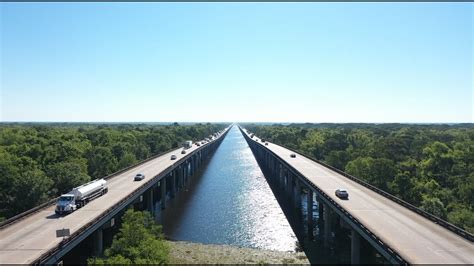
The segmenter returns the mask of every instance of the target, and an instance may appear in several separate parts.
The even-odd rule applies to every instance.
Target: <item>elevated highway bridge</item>
[[[284,147],[267,141],[266,143],[243,128],[239,128],[243,134],[265,174],[270,185],[280,187],[285,195],[280,195],[292,202],[294,208],[301,209],[301,194],[303,190],[307,191],[307,206],[312,206],[314,198],[318,201],[320,216],[324,221],[324,240],[326,244],[331,235],[331,216],[337,215],[352,231],[351,240],[351,260],[354,264],[359,262],[360,237],[364,238],[382,255],[390,262],[396,264],[474,264],[474,240],[473,235],[460,229],[366,183],[343,172]],[[308,208],[309,212],[305,221],[307,230],[308,238],[312,238],[314,224],[312,220],[312,208]],[[334,191],[339,188],[346,188],[349,193],[349,200],[343,200],[336,196]],[[291,154],[297,155],[292,159]]]
[[[245,129],[240,128],[255,157],[265,174],[270,186],[279,188],[276,196],[287,200],[296,211],[303,212],[302,198],[305,197],[306,205],[311,207],[316,201],[319,208],[319,216],[323,223],[324,244],[330,244],[332,222],[334,217],[339,217],[343,224],[351,230],[351,263],[360,263],[360,242],[363,238],[380,253],[389,262],[395,264],[474,264],[474,240],[472,235],[392,196],[342,172],[274,143],[264,143],[256,136],[251,136]],[[100,254],[103,250],[103,230],[114,225],[114,221],[122,215],[125,209],[138,202],[154,214],[158,208],[166,208],[166,202],[185,186],[188,180],[219,145],[229,129],[229,127],[215,138],[200,146],[194,145],[185,154],[181,154],[181,149],[176,149],[157,156],[107,177],[109,189],[108,193],[92,201],[82,208],[66,216],[57,216],[54,212],[54,201],[48,203],[8,220],[0,225],[0,264],[54,264],[60,262],[65,255],[87,238],[94,238],[94,254]],[[314,232],[313,208],[306,208],[305,237],[312,240]],[[334,195],[334,190],[343,187],[349,191],[349,200],[341,200]],[[56,230],[68,228],[72,235],[64,239],[56,237]],[[145,173],[146,177],[143,181],[133,183],[133,176],[139,172]],[[171,155],[177,155],[177,160],[170,160]],[[297,154],[295,158],[289,156],[293,153]]]
[[[139,164],[107,177],[108,182],[108,193],[92,201],[83,207],[66,216],[59,216],[54,213],[55,200],[12,218],[0,225],[0,264],[54,264],[62,261],[62,257],[92,234],[94,239],[95,253],[100,254],[103,248],[103,240],[102,229],[113,225],[116,217],[121,215],[128,207],[137,202],[142,202],[152,214],[158,207],[165,208],[167,199],[171,197],[186,184],[188,179],[211,153],[215,150],[227,133],[228,128],[216,137],[199,146],[195,145],[186,150],[186,154],[181,154],[181,148],[173,150],[147,160]],[[69,229],[71,236],[64,239],[56,236],[56,230]],[[145,174],[146,178],[138,182],[134,182],[133,177],[139,172]],[[170,159],[171,155],[177,156],[175,160]]]

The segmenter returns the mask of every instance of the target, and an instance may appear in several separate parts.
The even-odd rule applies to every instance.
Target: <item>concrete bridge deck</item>
[[[68,215],[64,216],[57,216],[54,211],[54,205],[39,211],[0,230],[0,264],[25,264],[33,262],[44,254],[58,245],[63,238],[56,238],[56,230],[65,228],[69,228],[71,235],[80,228],[97,218],[101,214],[118,203],[123,199],[145,184],[146,181],[157,175],[183,158],[191,154],[200,147],[194,145],[188,149],[186,154],[181,154],[181,148],[172,151],[128,170],[113,177],[108,180],[108,193],[91,201],[90,203]],[[144,173],[146,177],[144,180],[134,182],[133,178],[139,172]],[[177,160],[170,160],[171,155],[177,155]]]
[[[292,151],[274,143],[262,144],[258,137],[254,136],[252,140],[259,143],[260,147],[272,152],[282,160],[295,169],[326,194],[335,201],[392,249],[402,256],[404,260],[414,264],[474,264],[474,244],[468,240],[391,200],[360,184],[302,155],[296,153],[296,158],[291,158]],[[346,188],[349,193],[349,200],[342,200],[334,195],[337,188]],[[242,134],[249,134],[244,129]]]

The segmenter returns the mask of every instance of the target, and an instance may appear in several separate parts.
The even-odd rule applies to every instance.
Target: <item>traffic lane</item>
[[[361,222],[381,239],[404,256],[408,261],[430,263],[451,262],[460,260],[466,263],[472,263],[474,251],[472,244],[459,236],[381,195],[327,168],[316,163],[309,159],[299,155],[295,158],[288,157],[292,152],[280,146],[269,143],[268,147],[297,169],[304,175]],[[341,186],[349,190],[349,200],[342,200],[335,196],[334,191]],[[438,250],[429,256],[421,250]],[[406,233],[400,234],[400,230]]]
[[[133,178],[136,172],[145,172],[145,175],[154,176],[157,171],[161,172],[188,154],[182,154],[180,148],[166,154],[127,171],[109,179],[112,182],[108,182],[109,192],[98,199],[92,201],[82,208],[66,216],[56,216],[54,213],[54,205],[6,228],[0,232],[0,263],[17,262],[19,257],[28,258],[25,262],[32,261],[45,251],[50,249],[59,243],[62,239],[56,238],[56,229],[69,228],[72,233],[98,216],[106,209],[119,202],[123,197],[123,191],[131,192],[144,184],[144,182],[133,182]],[[177,160],[169,160],[172,154],[177,156]],[[188,153],[193,151],[198,148],[194,146],[188,150]],[[27,253],[34,257],[26,256]],[[26,249],[30,251],[25,252]]]
[[[45,224],[53,222],[56,220],[68,220],[72,214],[81,212],[88,209],[102,207],[102,209],[108,205],[112,205],[109,200],[116,198],[113,192],[115,189],[121,187],[130,190],[131,186],[134,182],[123,182],[128,181],[128,177],[138,171],[142,171],[146,169],[156,169],[158,165],[163,164],[164,160],[160,157],[156,159],[148,162],[143,165],[137,167],[120,174],[108,180],[109,192],[113,193],[108,193],[102,196],[98,199],[92,201],[84,207],[69,215],[59,216],[54,213],[55,206],[51,206],[44,210],[30,216],[19,222],[5,228],[0,231],[0,247],[5,248],[2,244],[7,240],[10,234],[18,234],[18,232],[24,232],[31,235],[31,232],[43,229]],[[142,183],[135,183],[136,188],[144,184]],[[170,154],[175,152],[175,151],[168,153]],[[133,180],[133,176],[129,179]]]

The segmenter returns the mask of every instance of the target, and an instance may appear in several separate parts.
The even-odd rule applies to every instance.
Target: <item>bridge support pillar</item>
[[[187,176],[188,170],[188,166],[187,162],[188,161],[184,162],[183,167],[183,174],[182,178],[183,182],[183,187],[185,187],[186,183]]]
[[[292,195],[293,193],[293,188],[292,179],[292,175],[290,171],[287,171],[287,193],[290,198],[294,195]]]
[[[323,204],[324,206],[324,215],[323,213],[324,219],[324,246],[327,247],[329,246],[329,243],[331,235],[331,211],[328,205],[327,204]]]
[[[360,262],[360,237],[359,233],[352,229],[351,236],[351,264],[359,264]]]
[[[318,220],[321,221],[323,218],[324,206],[322,201],[319,196],[316,197],[318,208],[318,218],[319,216]]]
[[[176,193],[176,175],[177,171],[175,169],[173,172],[172,170],[171,177],[171,198],[174,198]]]
[[[94,250],[93,252],[95,256],[100,257],[98,256],[102,256],[103,252],[103,230],[101,227],[94,232],[93,241],[94,245],[93,243]]]
[[[314,231],[313,222],[313,192],[312,190],[308,188],[307,201],[307,231],[308,239],[311,240],[313,239],[313,229]]]
[[[163,177],[160,181],[161,197],[161,209],[165,209],[166,207],[166,177]]]
[[[184,169],[183,165],[180,165],[179,168],[179,177],[180,189],[183,189],[184,187]]]
[[[179,181],[181,189],[185,188],[184,187],[184,164],[181,164],[179,167]]]
[[[301,209],[301,189],[300,182],[296,176],[294,177],[295,185],[295,196],[294,200],[295,208],[300,209]],[[302,213],[300,212],[299,212],[300,214]]]
[[[147,208],[148,210],[152,215],[154,218],[155,211],[153,197],[153,187],[149,189],[147,193],[146,191],[147,204]]]
[[[278,186],[280,189],[282,185],[283,173],[283,165],[281,164],[279,164],[279,173],[278,180],[277,184],[278,182]]]

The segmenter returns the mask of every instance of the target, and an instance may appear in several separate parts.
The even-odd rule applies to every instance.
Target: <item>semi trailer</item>
[[[107,181],[103,179],[98,179],[87,183],[73,189],[66,194],[62,194],[58,200],[55,211],[56,214],[65,214],[70,213],[83,206],[87,204],[91,200],[108,192]]]

